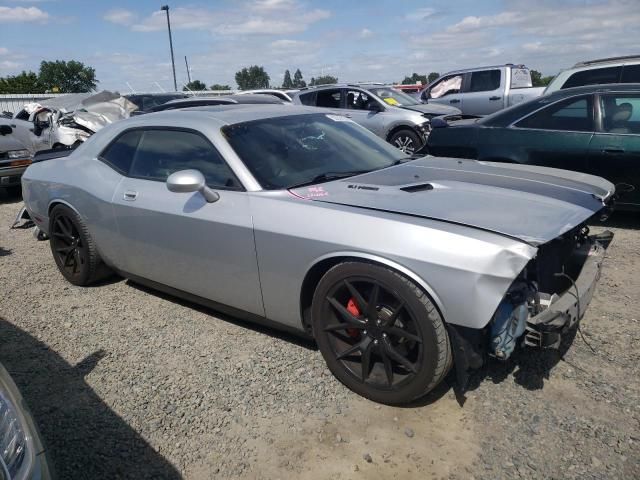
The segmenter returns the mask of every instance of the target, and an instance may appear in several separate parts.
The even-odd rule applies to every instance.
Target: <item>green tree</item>
[[[40,84],[48,91],[63,93],[80,93],[89,92],[96,89],[97,81],[94,68],[85,65],[81,62],[73,60],[67,62],[65,61],[55,60],[57,61],[42,61],[40,66],[39,77]]]
[[[430,72],[427,78],[428,82],[429,83],[430,83],[434,81],[440,77],[440,74],[436,72]]]
[[[419,82],[423,83],[424,84],[428,83],[426,75],[420,75],[414,72],[411,76],[407,76],[403,79],[401,83],[406,85],[409,84],[415,84]]]
[[[549,76],[543,77],[540,71],[532,70],[530,72],[532,80],[532,86],[535,87],[540,87],[547,86],[551,81],[554,77],[553,76]]]
[[[231,90],[231,87],[228,85],[216,84],[214,84],[210,86],[210,90]]]
[[[302,88],[306,87],[306,83],[303,79],[302,73],[301,73],[300,69],[297,69],[294,74],[293,81],[293,87],[296,88]]]
[[[284,74],[284,80],[283,78],[282,88],[290,89],[294,87],[293,80],[292,82],[290,71],[287,69]]]
[[[206,85],[202,82],[199,80],[193,80],[185,85],[183,88],[183,91],[201,91],[206,90]]]
[[[35,72],[29,71],[30,72],[23,71],[19,74],[14,76],[8,76],[0,79],[0,94],[13,94],[36,93],[45,93],[45,90],[38,80],[38,76]]]
[[[312,77],[309,84],[311,86],[317,85],[334,84],[338,83],[338,79],[339,78],[328,75],[324,75],[316,78]]]
[[[265,88],[269,87],[270,78],[262,66],[253,65],[253,66],[243,68],[243,69],[235,73],[235,79],[238,86],[241,90]]]

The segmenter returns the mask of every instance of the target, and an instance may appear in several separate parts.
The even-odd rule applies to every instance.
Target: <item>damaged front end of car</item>
[[[607,231],[591,236],[586,222],[538,247],[536,255],[526,266],[513,282],[502,299],[489,323],[481,330],[449,325],[449,331],[454,351],[458,389],[466,390],[470,372],[481,367],[491,358],[507,361],[518,347],[549,348],[558,348],[563,334],[575,327],[582,318],[592,298],[601,273],[606,251],[613,238],[613,232]]]

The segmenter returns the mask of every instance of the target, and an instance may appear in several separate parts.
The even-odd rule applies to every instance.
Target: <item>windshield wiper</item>
[[[322,183],[330,181],[367,173],[373,170],[358,170],[356,171],[332,172],[328,172],[318,175],[314,177],[310,180],[288,186],[287,189],[293,189],[315,184]]]

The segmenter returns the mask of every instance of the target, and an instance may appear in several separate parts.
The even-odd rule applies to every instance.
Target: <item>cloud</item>
[[[427,7],[425,8],[420,8],[416,10],[405,15],[405,19],[411,21],[423,21],[428,19],[436,15],[437,11],[432,8]]]
[[[225,10],[212,10],[204,8],[180,7],[170,10],[171,24],[173,29],[207,30],[220,35],[285,35],[302,32],[308,29],[310,25],[330,17],[332,12],[321,9],[306,11],[302,5],[292,0],[260,0],[254,4],[256,8],[248,8],[249,15],[243,9]],[[132,30],[142,32],[160,31],[166,29],[166,18],[164,12],[156,11],[150,16],[131,26]]]
[[[11,23],[34,22],[46,22],[49,18],[49,14],[36,7],[12,7],[0,6],[0,23]]]
[[[359,33],[359,35],[358,36],[363,39],[369,38],[373,36],[373,32],[370,30],[366,28],[363,28]]]
[[[503,12],[496,15],[479,17],[473,16],[464,17],[461,21],[447,28],[447,32],[456,33],[471,31],[488,28],[496,27],[513,26],[526,20],[526,16],[520,14],[515,12]]]
[[[119,8],[108,11],[103,17],[105,20],[115,24],[127,26],[133,24],[136,17],[134,13],[128,10]]]
[[[0,55],[7,55],[9,53],[9,49],[8,49],[5,47],[0,47]]]

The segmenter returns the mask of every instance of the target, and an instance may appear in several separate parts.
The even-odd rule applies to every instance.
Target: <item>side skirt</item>
[[[313,340],[312,336],[302,329],[297,329],[255,314],[248,312],[204,298],[151,280],[118,270],[115,271],[117,273],[133,282],[183,300],[194,303],[229,316],[241,321],[254,323],[265,327],[287,333],[306,340]]]

